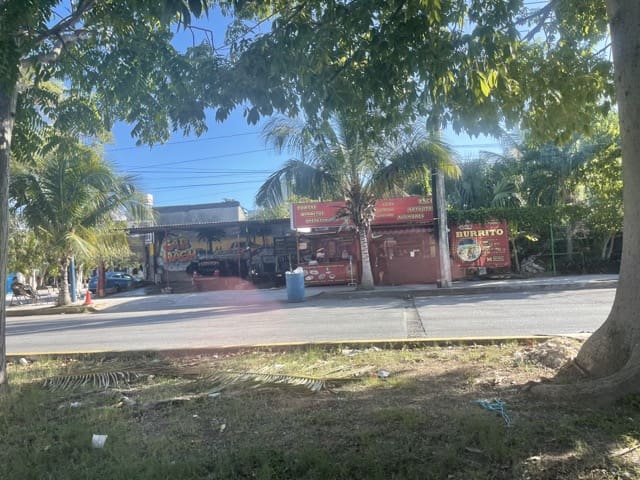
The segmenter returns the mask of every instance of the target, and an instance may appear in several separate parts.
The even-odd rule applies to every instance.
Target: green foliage
[[[372,110],[382,112],[375,120],[373,132],[383,136],[387,128],[421,116],[427,118],[430,129],[450,125],[457,131],[499,134],[499,123],[518,124],[544,139],[567,140],[575,132],[583,132],[593,118],[608,110],[613,94],[611,63],[601,47],[607,31],[603,2],[552,2],[536,11],[524,2],[470,2],[463,0],[415,2],[324,2],[317,0],[294,4],[280,0],[259,2],[236,2],[236,12],[240,18],[230,31],[233,59],[230,73],[236,81],[227,92],[235,105],[250,100],[249,119],[254,122],[260,116],[287,110],[295,116],[301,108],[312,123],[336,113],[363,120]],[[246,38],[250,20],[270,20],[272,29],[251,41]]]
[[[578,180],[584,186],[586,202],[589,206],[587,222],[597,235],[607,236],[622,231],[623,210],[622,183],[622,162],[619,139],[619,127],[616,119],[611,117],[599,124],[595,130],[595,134],[585,140],[595,146],[593,154],[582,166],[578,174]]]
[[[564,220],[575,220],[583,218],[587,210],[585,207],[574,205],[567,205],[565,206],[556,206],[504,208],[497,207],[493,208],[482,208],[470,210],[449,210],[448,215],[449,220],[453,223],[463,223],[467,221],[474,223],[483,223],[492,218],[503,219],[510,224],[518,225],[521,230],[536,231],[540,231],[547,230],[550,224],[558,223]]]
[[[249,216],[249,219],[254,220],[266,220],[275,219],[290,218],[290,202],[284,202],[279,205],[270,207],[261,207],[259,208]]]
[[[15,207],[21,214],[26,224],[38,238],[40,245],[44,245],[52,261],[62,269],[63,285],[66,285],[67,264],[72,257],[77,256],[79,260],[94,263],[99,259],[114,256],[126,256],[129,249],[123,229],[111,230],[115,225],[115,216],[126,210],[136,213],[142,207],[131,178],[116,175],[109,164],[102,159],[93,148],[82,145],[78,142],[68,140],[60,144],[44,158],[36,160],[32,165],[15,166],[10,185],[10,192]]]

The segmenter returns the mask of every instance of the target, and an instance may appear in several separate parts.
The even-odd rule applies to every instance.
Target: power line
[[[178,161],[172,161],[154,164],[150,165],[146,165],[143,167],[139,167],[128,170],[135,172],[135,171],[146,170],[162,166],[172,166],[180,164],[190,163],[195,162],[206,160],[211,160],[223,158],[235,157],[255,153],[267,152],[275,150],[272,148],[262,148],[264,149],[259,149],[241,152],[203,157],[197,158]]]
[[[171,145],[202,142],[246,136],[251,135],[258,135],[260,132],[244,132],[246,133],[241,133],[209,137],[195,138],[197,139],[181,140],[171,141],[156,145],[155,144],[155,148]],[[105,151],[109,152],[113,152],[138,149],[145,147],[145,145],[138,145],[134,146],[123,147],[109,148],[105,148]]]
[[[170,189],[191,188],[195,188],[217,186],[229,185],[246,184],[254,184],[262,182],[261,180],[254,180],[252,181],[223,182],[215,183],[197,184],[179,185],[175,185],[156,187],[154,187],[150,190],[165,190]]]

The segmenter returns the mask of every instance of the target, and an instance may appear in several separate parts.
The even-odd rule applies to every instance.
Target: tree
[[[84,0],[73,2],[58,0],[0,0],[0,281],[7,277],[9,159],[29,162],[29,157],[43,148],[38,135],[49,126],[55,126],[58,132],[89,135],[109,127],[114,120],[121,119],[133,124],[133,133],[142,141],[153,143],[166,139],[171,129],[200,132],[204,131],[204,108],[208,105],[204,95],[216,94],[194,85],[205,76],[209,78],[218,67],[209,50],[195,48],[180,56],[171,46],[171,24],[188,25],[192,14],[196,16],[206,12],[206,0],[165,0],[158,2],[142,0]],[[6,360],[6,301],[0,297],[0,390],[7,385]],[[70,95],[60,98],[40,87],[48,79],[58,79],[65,82]],[[193,67],[205,55],[208,63],[208,69],[197,70]]]
[[[219,241],[223,239],[225,235],[224,230],[216,228],[208,228],[206,229],[202,229],[197,232],[197,237],[198,239],[207,243],[207,253],[213,253],[213,244],[215,241]]]
[[[113,223],[113,218],[124,207],[131,204],[136,206],[137,195],[131,179],[115,175],[110,166],[91,148],[76,144],[66,148],[59,148],[33,167],[27,168],[13,176],[10,187],[10,193],[28,225],[42,237],[50,252],[56,258],[62,277],[59,305],[68,305],[71,301],[68,285],[68,268],[72,257],[82,254],[89,256],[102,242],[97,241],[96,231],[104,223]]]
[[[36,269],[40,271],[41,283],[47,277],[50,263],[49,249],[43,239],[35,233],[32,229],[28,228],[21,216],[14,211],[11,216],[10,234],[9,241],[9,271],[16,272],[29,273]],[[42,287],[42,283],[35,286]]]
[[[367,141],[366,131],[360,130],[361,122],[354,126],[346,117],[337,117],[316,126],[285,119],[276,119],[265,126],[265,140],[280,151],[286,149],[292,152],[296,157],[287,161],[281,169],[273,173],[260,188],[256,197],[256,204],[267,207],[277,206],[288,199],[283,194],[303,195],[316,200],[344,200],[346,205],[336,216],[348,218],[358,236],[362,262],[362,278],[360,288],[371,289],[374,285],[369,253],[368,238],[377,200],[390,193],[401,193],[408,184],[428,178],[429,166],[450,164],[450,153],[447,147],[437,139],[424,140],[384,155],[381,146]]]
[[[635,291],[640,279],[640,257],[635,250],[640,238],[640,192],[634,187],[640,182],[640,133],[640,91],[637,87],[640,44],[640,4],[635,0],[551,0],[536,10],[529,10],[525,2],[468,2],[463,0],[415,2],[336,2],[308,1],[301,5],[277,0],[243,4],[238,13],[248,19],[260,12],[272,16],[273,31],[252,42],[233,43],[238,71],[246,71],[254,64],[261,73],[260,82],[272,94],[255,100],[254,119],[297,93],[306,115],[324,117],[329,112],[365,113],[371,106],[384,113],[380,127],[418,111],[427,116],[432,125],[450,124],[471,134],[498,129],[500,121],[520,123],[524,130],[534,132],[542,140],[565,141],[589,128],[592,119],[609,112],[616,94],[621,130],[625,214],[620,282],[612,312],[603,326],[587,340],[576,359],[582,370],[598,380],[569,388],[542,385],[533,391],[550,396],[569,395],[610,400],[630,392],[638,392],[640,381],[640,329],[637,322],[640,300]],[[611,35],[612,64],[608,57],[608,24]],[[243,91],[252,80],[247,77],[236,86]]]
[[[588,208],[587,222],[594,235],[598,236],[601,240],[601,259],[605,261],[610,259],[613,250],[615,237],[622,231],[623,212],[622,207],[623,198],[622,177],[622,161],[620,149],[620,138],[619,125],[616,118],[612,115],[596,127],[595,134],[587,138],[587,142],[594,146],[593,154],[580,170],[578,176],[580,183],[584,186],[586,201]]]
[[[622,260],[618,287],[611,313],[602,326],[585,342],[575,361],[593,379],[571,386],[571,390],[555,385],[540,385],[534,391],[540,395],[552,398],[567,396],[607,401],[632,393],[638,393],[640,382],[640,330],[637,318],[640,307],[640,298],[637,294],[637,286],[640,279],[640,258],[637,251],[637,246],[640,239],[640,191],[635,187],[640,180],[640,136],[637,131],[640,120],[640,93],[636,80],[640,72],[638,53],[640,49],[640,4],[632,0],[607,0],[607,11],[610,24],[618,106],[623,164],[623,192],[624,216]]]
[[[459,177],[451,180],[447,188],[448,199],[452,207],[460,210],[494,207],[515,207],[525,204],[522,195],[522,175],[518,172],[519,162],[512,157],[494,154],[486,154],[481,157],[461,164],[461,173]]]

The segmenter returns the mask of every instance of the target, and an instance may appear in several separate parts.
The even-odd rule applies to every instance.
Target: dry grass
[[[284,353],[252,352],[222,356],[187,356],[170,359],[144,358],[90,358],[12,363],[13,393],[0,400],[3,414],[0,432],[3,442],[0,459],[10,475],[4,478],[155,478],[389,479],[394,478],[475,479],[594,479],[639,478],[638,451],[632,448],[640,441],[640,402],[632,398],[608,410],[595,410],[586,405],[549,406],[530,399],[521,387],[529,381],[555,376],[558,358],[566,360],[576,353],[578,342],[560,339],[551,345],[456,346],[398,350],[354,350],[347,347],[334,351],[313,350]],[[124,369],[135,364],[137,369],[152,368],[155,373],[133,384],[114,389],[49,391],[42,388],[42,380],[53,375]],[[328,381],[329,389],[314,394],[305,389],[268,386],[253,388],[238,384],[213,392],[212,375],[222,370],[242,371],[323,378],[345,378],[351,381]],[[504,401],[511,424],[474,402],[480,399]],[[109,434],[104,450],[93,450],[90,445],[91,433]],[[379,370],[389,371],[389,377],[380,379]]]

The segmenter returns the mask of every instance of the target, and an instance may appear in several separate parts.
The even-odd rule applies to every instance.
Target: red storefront
[[[418,197],[414,196],[379,200],[376,204],[369,242],[369,251],[375,283],[380,284],[435,283],[439,277],[438,245],[434,225],[433,205],[430,197]],[[292,228],[298,232],[299,263],[305,270],[305,283],[309,285],[358,283],[361,270],[361,256],[357,237],[344,219],[336,217],[344,206],[344,202],[293,203],[291,214]]]

